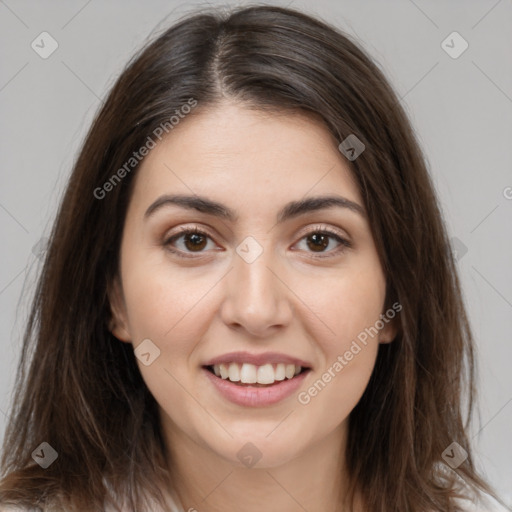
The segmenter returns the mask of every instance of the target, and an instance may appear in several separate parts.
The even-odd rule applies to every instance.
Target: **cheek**
[[[315,377],[297,399],[312,418],[322,419],[325,423],[322,428],[334,428],[347,417],[359,401],[367,386],[375,365],[378,349],[378,332],[373,328],[381,316],[385,295],[385,280],[379,265],[373,260],[357,269],[346,273],[340,273],[339,279],[332,280],[322,302],[320,292],[310,296],[312,300],[318,300],[320,318],[331,328],[327,331],[323,328],[322,346],[325,358],[324,366],[317,371]],[[331,411],[326,417],[325,411]]]
[[[211,322],[215,310],[211,305],[211,296],[208,291],[213,289],[219,278],[212,273],[199,275],[191,270],[172,270],[168,262],[159,261],[155,263],[150,260],[142,258],[130,260],[127,256],[124,261],[123,276],[123,288],[126,302],[130,331],[135,349],[144,340],[149,339],[157,347],[159,355],[148,367],[138,358],[137,363],[144,381],[159,404],[167,411],[175,410],[178,404],[179,408],[186,408],[191,404],[183,399],[184,385],[197,370],[196,347],[205,336]]]
[[[364,346],[360,344],[359,348],[353,346],[350,360],[346,358],[345,352],[340,353],[334,360],[330,362],[324,370],[315,375],[315,379],[310,381],[305,389],[298,395],[297,399],[302,412],[308,419],[312,431],[327,432],[332,431],[348,418],[350,414],[361,398],[369,382],[375,363],[378,346],[376,344]]]
[[[349,278],[341,281],[332,294],[332,301],[323,303],[323,312],[319,316],[330,328],[329,332],[322,326],[323,336],[317,331],[316,339],[323,353],[322,366],[317,369],[313,379],[308,382],[308,386],[298,398],[298,402],[310,412],[312,417],[323,418],[327,428],[333,428],[346,418],[357,404],[365,390],[374,368],[379,345],[378,332],[374,326],[379,319],[384,298],[384,291],[378,279],[363,280]],[[326,418],[325,411],[330,411]]]
[[[368,335],[369,331],[374,334],[372,328],[380,318],[385,298],[385,280],[379,266],[368,265],[359,269],[351,269],[341,270],[337,276],[315,282],[317,286],[310,286],[314,283],[310,280],[297,281],[295,289],[300,297],[305,297],[304,303],[308,306],[302,309],[311,320],[309,324],[314,338],[321,342],[324,353],[332,358],[350,349],[351,342],[359,337],[364,340],[366,334],[368,343],[376,344],[379,337]]]
[[[186,337],[186,333],[198,326],[197,310],[208,289],[214,286],[214,281],[212,277],[204,276],[200,279],[182,271],[170,271],[170,265],[165,263],[151,264],[136,262],[130,265],[127,261],[123,278],[123,285],[128,314],[130,328],[135,344],[137,340],[152,336],[162,344],[179,343],[179,339]],[[180,332],[180,336],[175,335]]]
[[[144,381],[157,402],[169,414],[173,411],[179,410],[181,415],[187,417],[189,407],[194,405],[193,401],[184,400],[184,393],[192,368],[191,354],[196,344],[201,338],[208,320],[205,313],[201,308],[201,299],[205,293],[204,286],[198,280],[188,279],[181,273],[177,272],[170,274],[168,268],[158,265],[127,266],[124,279],[124,291],[128,314],[130,331],[135,349],[142,340],[149,339],[158,348],[158,356],[147,366],[138,358],[137,363]]]

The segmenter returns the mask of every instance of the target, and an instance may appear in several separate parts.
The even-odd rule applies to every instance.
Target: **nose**
[[[262,337],[274,334],[276,329],[283,328],[289,324],[293,316],[293,309],[290,300],[293,294],[286,284],[282,268],[277,264],[270,248],[266,248],[255,261],[249,263],[235,253],[233,260],[233,267],[226,277],[225,293],[220,313],[223,322],[231,328],[246,331],[252,335]]]

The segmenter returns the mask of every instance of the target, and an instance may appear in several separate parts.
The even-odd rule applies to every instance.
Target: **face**
[[[391,342],[397,332],[385,315],[385,281],[361,196],[347,163],[330,134],[320,123],[306,117],[263,114],[227,102],[212,110],[192,113],[149,153],[138,170],[122,236],[120,274],[110,298],[114,315],[112,331],[119,340],[133,344],[143,379],[158,403],[167,439],[186,438],[209,454],[240,465],[250,442],[258,449],[257,467],[272,467],[286,463],[326,439],[341,436],[350,413],[361,397],[374,367],[379,343]],[[190,201],[172,202],[170,196],[189,196]],[[328,196],[339,201],[310,201]]]

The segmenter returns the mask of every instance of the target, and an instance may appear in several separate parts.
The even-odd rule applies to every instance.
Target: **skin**
[[[276,223],[276,213],[289,201],[329,194],[342,196],[364,207],[360,192],[350,172],[349,164],[326,128],[314,118],[287,114],[265,114],[228,101],[208,110],[198,109],[179,123],[145,158],[138,172],[122,236],[120,274],[111,294],[113,316],[112,333],[120,340],[136,347],[149,337],[161,353],[148,367],[137,360],[143,378],[158,403],[176,490],[185,510],[260,512],[262,503],[271,511],[339,511],[338,496],[346,490],[344,463],[348,417],[365,390],[374,367],[379,343],[390,343],[397,333],[393,322],[388,323],[306,406],[298,402],[296,393],[273,406],[243,407],[225,400],[204,375],[203,364],[212,357],[240,349],[255,353],[277,351],[306,360],[313,367],[299,391],[307,390],[345,352],[363,329],[373,326],[385,311],[385,278],[366,216],[335,206]],[[174,205],[163,207],[145,220],[144,212],[160,195],[178,193],[204,195],[231,208],[240,216],[236,223]],[[197,227],[209,234],[198,250],[182,236],[173,242],[174,248],[194,256],[190,259],[173,254],[164,243],[182,227]],[[353,245],[345,249],[332,237],[323,252],[312,243],[310,234],[329,226]],[[264,252],[253,262],[248,264],[235,250],[248,235],[257,240]],[[263,455],[256,465],[248,469],[236,455],[247,442],[252,442]]]

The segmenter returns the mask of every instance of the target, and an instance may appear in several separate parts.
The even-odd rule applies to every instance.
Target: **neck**
[[[211,512],[227,512],[243,510],[247,512],[260,512],[264,503],[266,508],[286,512],[304,511],[313,512],[339,512],[346,509],[344,504],[347,487],[347,477],[344,465],[345,456],[347,420],[328,436],[311,445],[308,450],[298,454],[295,458],[281,465],[264,468],[246,468],[229,461],[194,441],[175,425],[167,423],[164,427],[172,478],[172,489],[166,492],[172,492],[179,500],[184,511]]]

